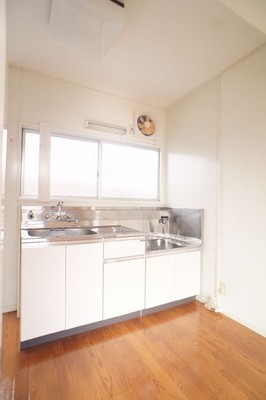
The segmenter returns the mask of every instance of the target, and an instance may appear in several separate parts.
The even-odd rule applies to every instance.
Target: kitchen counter
[[[92,329],[96,326],[104,326],[124,318],[141,315],[143,310],[147,313],[157,307],[163,307],[167,304],[174,304],[182,299],[190,299],[199,293],[200,273],[200,249],[201,241],[193,238],[170,234],[154,233],[148,235],[143,232],[120,225],[84,226],[75,226],[69,227],[33,227],[21,230],[21,275],[21,329],[20,340],[22,349],[62,337]]]
[[[144,241],[145,235],[143,232],[130,228],[119,225],[115,225],[113,226],[101,226],[79,227],[79,226],[68,228],[43,228],[21,229],[21,239],[23,245],[31,244],[42,244],[46,245],[67,244],[90,243],[100,242],[108,240],[135,238],[142,238]],[[89,233],[83,234],[81,233],[87,231],[92,231]],[[77,235],[75,231],[82,232]]]
[[[152,233],[148,235],[141,231],[120,225],[114,225],[110,226],[98,226],[62,228],[43,228],[21,229],[21,238],[23,247],[31,246],[46,246],[79,244],[103,242],[114,241],[118,240],[139,239],[145,241],[145,254],[149,257],[158,256],[166,253],[192,251],[200,249],[202,242],[200,239],[178,235],[161,233]]]

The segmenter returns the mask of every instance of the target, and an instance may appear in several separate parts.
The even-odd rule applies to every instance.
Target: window
[[[157,150],[131,146],[103,143],[102,154],[102,197],[117,198],[143,199],[158,200],[159,164],[159,151]]]
[[[24,128],[23,132],[22,165],[22,174],[21,195],[25,197],[38,197],[38,187],[40,187],[40,196],[44,195],[46,198],[65,197],[104,199],[146,200],[159,201],[160,167],[160,150],[155,148],[119,143],[111,143],[104,140],[95,140],[82,137],[59,134],[51,134],[51,140],[45,141],[45,146],[41,145],[40,132]],[[41,171],[38,163],[41,156]]]
[[[51,138],[51,169],[50,173],[51,177],[51,196],[63,196],[86,197],[97,197],[97,182],[98,160],[98,143],[84,139],[76,138],[71,138],[64,136],[53,136]]]
[[[37,197],[38,193],[38,186],[39,164],[39,158],[40,136],[37,131],[27,130],[23,130],[23,136],[22,159],[22,180],[21,191],[23,196]]]

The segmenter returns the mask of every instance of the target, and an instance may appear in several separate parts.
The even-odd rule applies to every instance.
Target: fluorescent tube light
[[[86,128],[94,131],[98,131],[112,133],[121,135],[125,135],[127,133],[127,129],[124,127],[111,124],[103,123],[95,121],[86,120],[85,122],[85,126]]]

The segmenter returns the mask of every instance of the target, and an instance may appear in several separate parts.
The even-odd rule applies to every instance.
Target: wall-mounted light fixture
[[[98,131],[112,133],[121,135],[125,135],[127,132],[127,128],[121,126],[110,124],[98,122],[96,121],[86,120],[85,123],[85,128],[89,129],[93,131]]]

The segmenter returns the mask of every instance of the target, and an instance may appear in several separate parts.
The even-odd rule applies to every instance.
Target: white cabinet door
[[[146,295],[145,308],[149,308],[157,306],[196,295],[200,293],[200,251],[196,251],[194,252],[186,252],[148,258],[146,260]]]
[[[144,309],[145,279],[145,263],[144,259],[137,259],[135,260],[129,260],[105,263],[104,268],[104,319],[106,319],[122,315]]]
[[[68,329],[84,325],[101,320],[102,320],[102,307],[103,285],[103,243],[92,243],[90,244],[82,244],[70,245],[66,247],[66,329]]]
[[[176,300],[194,296],[200,293],[200,251],[196,251],[194,252],[189,252],[176,254]]]
[[[176,293],[175,278],[175,255],[174,254],[168,255],[148,258],[146,260],[146,297],[145,308],[149,308],[164,304],[171,302],[175,300]]]
[[[21,263],[21,341],[25,341],[31,339],[64,330],[65,328],[65,246],[58,246],[22,248]]]

